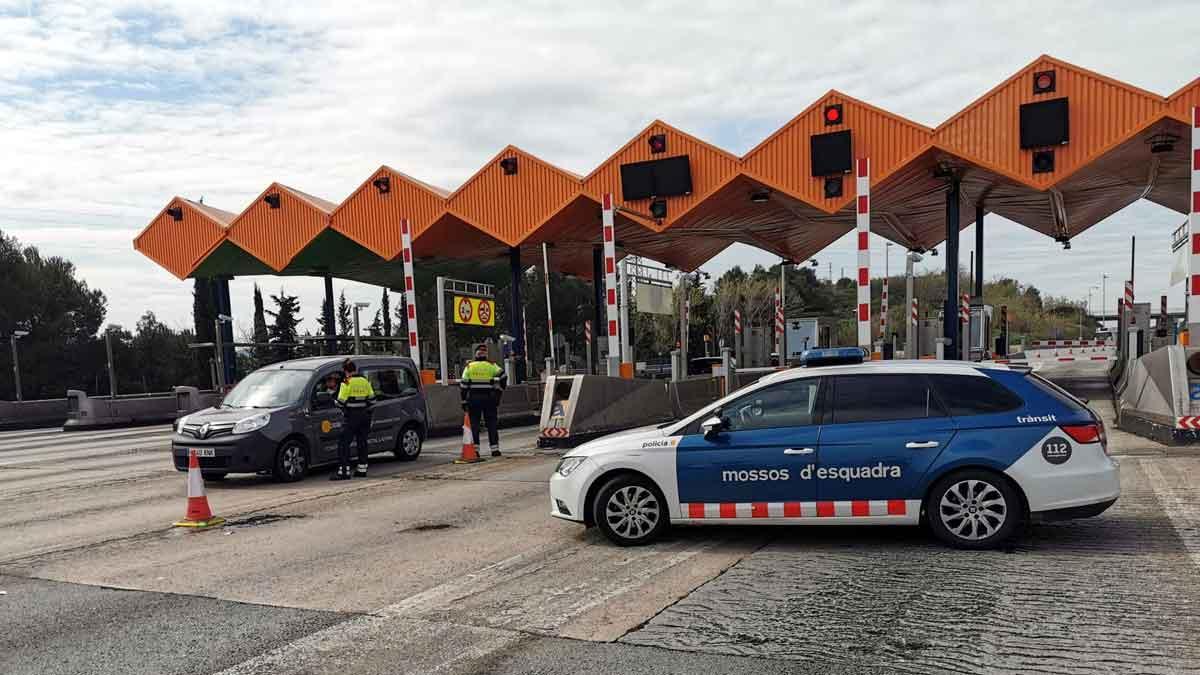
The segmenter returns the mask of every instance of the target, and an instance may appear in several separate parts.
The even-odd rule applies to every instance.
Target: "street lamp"
[[[1108,274],[1102,274],[1102,287],[1101,310],[1102,313],[1108,309],[1108,304],[1106,290],[1106,282],[1110,275]]]
[[[370,303],[366,302],[355,302],[353,305],[353,318],[354,340],[354,353],[357,355],[361,354],[360,323],[360,310],[370,307]]]
[[[14,330],[10,337],[10,341],[13,363],[14,382],[16,399],[19,402],[23,400],[22,387],[20,377],[19,361],[18,357],[17,340],[29,335],[29,331],[18,330]]]

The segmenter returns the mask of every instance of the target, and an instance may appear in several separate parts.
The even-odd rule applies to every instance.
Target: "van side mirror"
[[[714,416],[707,419],[700,424],[705,438],[711,438],[715,436],[725,429],[727,425],[725,421],[719,416]]]
[[[316,392],[314,400],[314,406],[317,408],[323,408],[332,406],[333,402],[333,396],[331,392],[323,390]]]

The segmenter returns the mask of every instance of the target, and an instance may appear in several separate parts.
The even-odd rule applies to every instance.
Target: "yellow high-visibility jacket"
[[[340,385],[339,391],[336,401],[339,406],[348,409],[368,409],[375,399],[375,393],[369,381],[361,375],[355,375]]]
[[[507,377],[503,368],[484,359],[470,361],[464,370],[460,379],[460,387],[462,399],[466,400],[471,392],[477,392],[481,391],[498,393],[507,387]]]

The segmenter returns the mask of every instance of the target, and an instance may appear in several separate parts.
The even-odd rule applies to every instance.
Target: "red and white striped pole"
[[[739,309],[734,309],[734,333],[737,337],[742,335],[742,331],[741,314]]]
[[[963,360],[969,360],[970,354],[970,296],[962,293],[960,307],[960,321],[962,328],[961,332],[962,348],[962,356]]]
[[[602,199],[602,230],[606,293],[607,297],[608,345],[609,364],[620,363],[620,344],[619,315],[617,297],[617,278],[615,252],[614,207],[611,193],[604,193]],[[615,376],[620,373],[608,372],[608,376]]]
[[[918,301],[916,297],[912,297],[910,304],[909,321],[912,328],[908,333],[914,337],[910,340],[915,343],[916,339],[917,331],[919,324]],[[910,347],[906,340],[906,358],[919,358],[918,345],[914,344]]]
[[[1192,123],[1191,146],[1192,151],[1191,172],[1191,195],[1189,219],[1189,232],[1191,239],[1191,253],[1189,257],[1189,276],[1186,315],[1189,334],[1189,346],[1197,345],[1200,340],[1200,107],[1192,107]]]
[[[419,371],[422,367],[419,344],[419,331],[416,304],[416,296],[414,279],[412,245],[412,235],[410,221],[404,217],[401,222],[403,269],[405,281],[405,296],[410,356]],[[442,373],[443,378],[448,378],[447,373]]]
[[[734,356],[735,362],[740,362],[740,347],[742,339],[742,325],[740,309],[735,308],[733,312],[733,330],[734,328],[733,345]]]
[[[871,301],[870,286],[870,258],[869,241],[870,233],[869,158],[859,158],[856,162],[856,203],[858,266],[858,342],[861,347],[871,349],[871,334],[870,305]]]
[[[779,356],[779,360],[781,365],[785,363],[785,357],[782,352],[783,348],[784,318],[781,294],[778,288],[775,294],[775,342],[776,352]]]

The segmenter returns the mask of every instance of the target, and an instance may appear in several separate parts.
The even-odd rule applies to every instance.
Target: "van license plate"
[[[215,450],[212,448],[197,448],[193,450],[198,457],[206,457],[210,458],[215,457]]]

